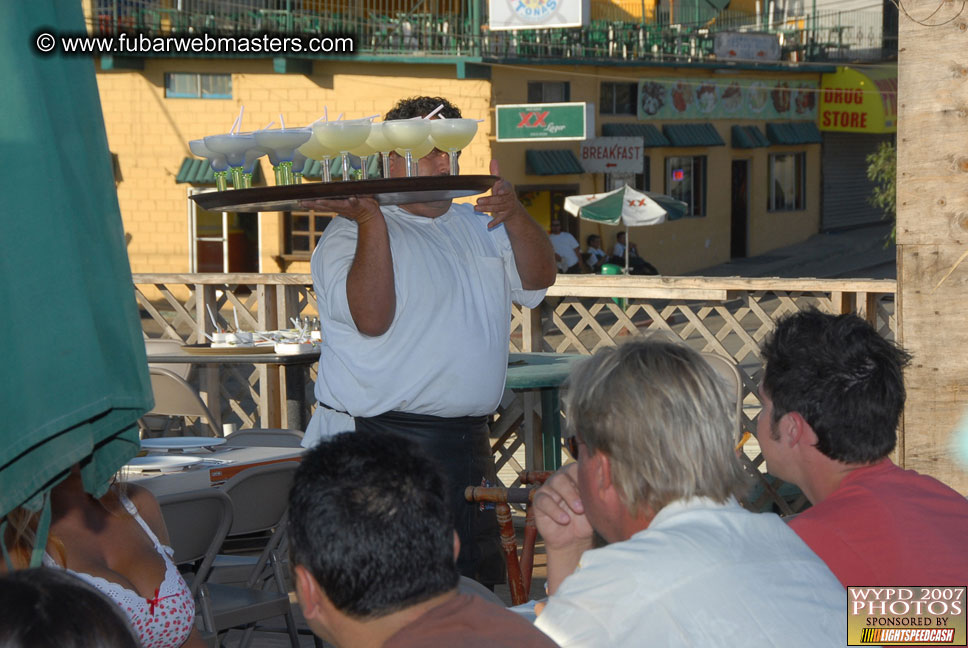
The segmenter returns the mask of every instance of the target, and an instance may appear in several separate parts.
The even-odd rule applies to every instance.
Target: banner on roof
[[[588,25],[590,12],[590,0],[489,0],[489,19],[488,26],[491,31],[508,30],[583,27]]]
[[[746,119],[769,120],[777,119],[815,121],[817,117],[817,104],[819,85],[816,81],[800,80],[686,78],[682,79],[643,79],[639,81],[637,115],[639,119],[673,120],[680,119]]]

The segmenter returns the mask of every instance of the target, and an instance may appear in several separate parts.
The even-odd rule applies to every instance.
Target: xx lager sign
[[[497,127],[497,140],[505,142],[540,140],[547,141],[584,140],[594,131],[593,121],[594,104],[581,103],[556,103],[509,105],[501,105],[496,107]]]

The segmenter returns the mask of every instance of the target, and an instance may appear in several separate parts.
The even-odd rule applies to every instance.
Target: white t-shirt
[[[550,234],[549,238],[557,255],[561,257],[561,261],[558,264],[559,269],[563,271],[578,263],[579,259],[575,251],[579,246],[577,240],[569,232],[560,232],[556,234]]]
[[[702,497],[670,504],[660,511],[649,526],[626,541],[584,552],[579,569],[564,580],[535,623],[563,648],[582,647],[671,647],[692,646],[734,648],[738,646],[781,646],[785,648],[844,646],[847,608],[847,593],[827,567],[777,515],[749,513],[733,500],[722,506]]]
[[[587,253],[586,263],[593,268],[598,267],[599,265],[607,256],[605,251],[599,248],[588,247],[586,255]]]
[[[395,316],[386,334],[372,338],[359,332],[350,314],[345,282],[356,251],[358,226],[348,219],[335,218],[326,229],[312,257],[311,268],[319,310],[322,341],[315,395],[319,401],[348,415],[317,407],[302,444],[311,447],[322,437],[355,428],[350,416],[375,416],[391,410],[446,417],[486,415],[494,412],[501,398],[506,375],[512,300],[527,307],[537,307],[546,292],[523,290],[504,225],[487,230],[491,216],[475,212],[471,205],[459,204],[437,219],[414,215],[397,206],[384,207],[393,264],[396,300]]]

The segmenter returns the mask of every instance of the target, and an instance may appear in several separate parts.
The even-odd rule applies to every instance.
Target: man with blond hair
[[[735,408],[723,381],[700,354],[682,345],[656,338],[644,338],[601,351],[575,368],[569,379],[566,406],[568,424],[578,440],[578,458],[549,479],[535,497],[536,521],[547,548],[549,600],[536,625],[564,648],[578,646],[843,646],[847,600],[844,590],[819,558],[776,515],[750,513],[737,503],[747,483],[734,450]],[[595,549],[595,531],[608,545]]]

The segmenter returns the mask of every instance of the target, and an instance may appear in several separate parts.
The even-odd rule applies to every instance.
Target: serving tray
[[[469,196],[486,192],[498,181],[499,177],[488,175],[427,176],[364,180],[341,182],[314,182],[283,186],[257,187],[246,189],[200,193],[190,196],[199,206],[210,211],[256,212],[264,211],[299,211],[307,209],[301,201],[319,199],[339,199],[354,196],[370,196],[383,205],[440,201]]]
[[[186,353],[194,355],[221,355],[236,354],[241,355],[270,354],[274,354],[274,346],[270,344],[258,346],[240,346],[218,347],[214,348],[207,344],[193,344],[191,345],[182,345],[182,348]]]

